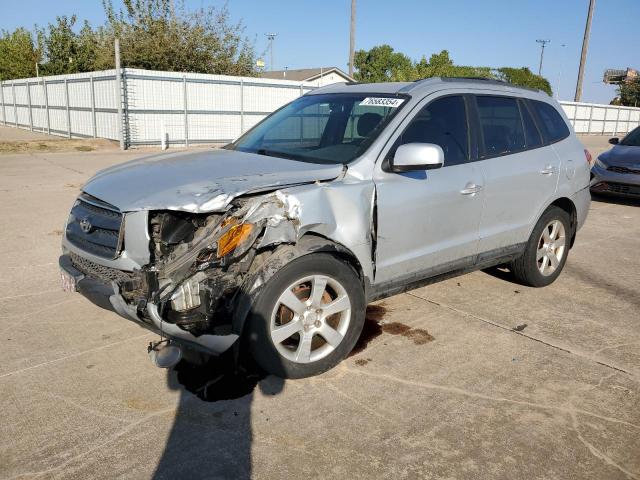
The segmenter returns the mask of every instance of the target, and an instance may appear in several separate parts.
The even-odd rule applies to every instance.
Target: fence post
[[[617,113],[616,120],[614,128],[613,137],[615,137],[617,133],[619,125],[619,120],[621,107],[616,107]]]
[[[118,132],[120,147],[124,151],[126,148],[124,139],[125,131],[124,133],[123,102],[123,91],[121,66],[120,57],[120,49],[119,38],[115,38],[115,58],[116,80],[117,101],[118,119]]]
[[[590,111],[589,115],[588,124],[587,134],[591,134],[592,133],[591,128],[592,130],[593,109],[594,109],[593,105],[590,106]],[[605,120],[606,118],[606,111],[605,113]],[[577,108],[576,106],[576,110],[577,112]]]
[[[33,119],[32,106],[30,90],[30,85],[28,81],[26,81],[27,95],[29,114],[29,120],[30,130],[33,131]]]
[[[240,134],[241,136],[244,132],[244,80],[242,77],[240,80]]]
[[[12,94],[13,98],[14,114],[14,122],[16,129],[18,126],[18,120],[17,111],[16,98],[15,87],[15,83],[12,82]]]
[[[187,92],[187,86],[186,75],[183,75],[183,93],[184,115],[184,129],[185,143],[185,147],[189,147],[189,142],[188,119],[188,115]]]
[[[45,104],[46,123],[47,129],[47,134],[50,135],[50,116],[49,112],[48,93],[46,78],[45,80],[43,76],[43,85]]]
[[[97,138],[96,112],[95,109],[95,101],[94,80],[93,75],[91,75],[90,78],[90,88],[91,104],[91,108],[93,127],[93,138]]]
[[[2,103],[3,123],[5,126],[6,124],[6,112],[4,98],[4,85],[2,81],[0,79],[0,102]]]
[[[71,138],[71,133],[70,110],[70,103],[69,99],[68,82],[67,78],[64,79],[65,98],[66,112],[67,130],[67,134],[68,138]]]

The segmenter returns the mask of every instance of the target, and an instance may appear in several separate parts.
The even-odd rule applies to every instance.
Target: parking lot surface
[[[195,380],[186,373],[167,372],[151,365],[145,346],[157,337],[122,318],[94,306],[79,295],[60,291],[57,261],[63,224],[82,183],[97,170],[146,152],[90,152],[10,154],[0,156],[0,212],[2,216],[0,274],[0,478],[412,478],[544,478],[607,479],[640,478],[640,202],[599,199],[592,203],[589,217],[557,282],[543,289],[523,288],[499,270],[473,273],[387,299],[369,307],[367,326],[356,353],[330,372],[314,378],[284,382],[272,377],[261,379],[256,386],[233,378],[212,384],[206,402],[193,393]]]

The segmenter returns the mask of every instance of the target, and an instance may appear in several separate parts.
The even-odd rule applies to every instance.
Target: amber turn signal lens
[[[221,258],[230,253],[238,247],[238,245],[250,235],[254,227],[254,225],[247,223],[244,224],[234,225],[218,240],[217,249],[217,257]]]

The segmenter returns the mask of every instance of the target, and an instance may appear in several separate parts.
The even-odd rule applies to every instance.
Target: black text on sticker
[[[404,99],[383,97],[367,97],[358,105],[365,106],[373,106],[390,107],[395,108],[401,105],[404,101]]]

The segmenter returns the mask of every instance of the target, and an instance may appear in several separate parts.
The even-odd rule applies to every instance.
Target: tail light
[[[586,160],[589,165],[590,169],[593,165],[594,161],[592,156],[590,152],[586,149],[584,149],[584,152]]]

